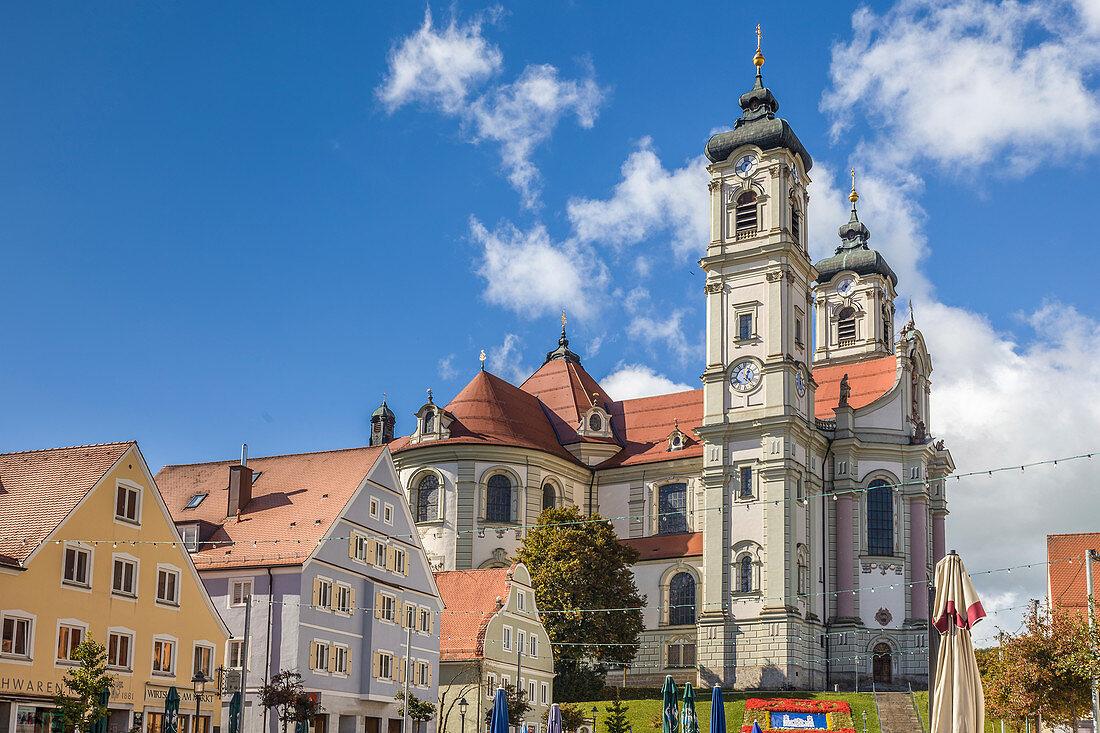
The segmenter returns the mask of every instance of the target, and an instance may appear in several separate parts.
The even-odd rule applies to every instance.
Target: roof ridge
[[[385,445],[379,446],[359,446],[346,448],[278,454],[265,456],[249,456],[249,461],[255,460],[307,456],[325,454],[348,452],[362,450],[385,449]],[[228,459],[179,464],[166,464],[161,468],[179,467],[183,467],[226,464],[231,465],[240,461],[235,457],[234,459]]]
[[[672,396],[675,395],[683,395],[692,392],[703,391],[702,387],[654,395],[650,395],[626,399],[624,400],[612,401],[612,404],[624,404],[628,402],[639,402],[645,400],[649,400]]]
[[[33,449],[21,451],[15,451],[0,453],[0,456],[10,456],[66,450],[75,450],[85,448],[131,445],[137,445],[137,440],[129,440],[127,441],[120,441],[101,443],[70,446],[59,446],[51,448],[41,449]]]

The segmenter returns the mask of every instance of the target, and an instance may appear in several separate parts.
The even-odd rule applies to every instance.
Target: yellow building
[[[221,703],[212,682],[201,697],[198,727],[194,727],[195,704],[192,677],[199,670],[212,679],[222,662],[228,632],[212,604],[179,537],[136,442],[130,442],[0,454],[0,733],[48,733],[51,705],[77,645],[88,635],[107,647],[109,670],[117,682],[110,695],[109,733],[125,733],[135,726],[148,733],[160,733],[165,694],[174,685],[180,694],[180,733],[213,733],[221,723]]]

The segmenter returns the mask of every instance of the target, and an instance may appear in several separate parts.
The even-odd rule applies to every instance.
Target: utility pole
[[[1090,549],[1085,551],[1085,562],[1088,610],[1088,625],[1091,636],[1095,627],[1095,607],[1092,565],[1094,560],[1098,559],[1098,554],[1096,550]],[[1094,677],[1091,682],[1091,695],[1093,722],[1094,730],[1096,725],[1100,724],[1100,689],[1097,678]]]
[[[406,722],[409,718],[410,714],[409,682],[410,680],[411,650],[411,641],[414,622],[415,618],[411,609],[407,608],[406,611],[407,632],[406,653],[404,681],[404,698],[402,728],[402,733],[409,733],[408,727]]]
[[[999,659],[1003,660],[1003,642],[1004,632],[998,626],[998,640],[999,646],[998,650],[999,654]],[[1000,723],[1000,733],[1005,733],[1005,722],[1002,716]]]
[[[247,661],[250,644],[250,631],[252,600],[253,596],[250,592],[245,598],[245,608],[243,638],[240,665],[241,677],[239,685],[240,691],[239,732],[245,731],[245,718],[247,687],[246,683],[247,671]],[[267,613],[271,613],[271,604]]]

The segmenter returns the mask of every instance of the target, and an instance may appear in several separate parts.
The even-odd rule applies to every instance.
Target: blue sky
[[[445,402],[473,375],[483,347],[495,372],[518,380],[555,346],[560,308],[569,308],[572,345],[614,398],[699,381],[702,329],[699,221],[706,195],[699,160],[706,138],[738,117],[737,96],[751,86],[755,24],[764,26],[765,80],[815,161],[810,228],[815,255],[831,252],[844,211],[848,166],[861,170],[862,218],[900,276],[902,300],[911,296],[936,361],[933,432],[946,436],[961,471],[1090,449],[1100,417],[1080,403],[1095,401],[1100,307],[1092,292],[1097,263],[1094,171],[1100,120],[1095,74],[1100,63],[1100,7],[1095,3],[903,2],[896,3],[632,4],[461,4],[431,7],[416,4],[126,3],[95,7],[37,4],[5,8],[0,35],[0,235],[6,253],[1,312],[10,349],[0,364],[0,434],[5,450],[137,438],[151,465],[230,458],[246,440],[257,455],[363,444],[368,416],[386,391],[404,433],[428,386]],[[978,528],[990,494],[960,483],[951,526],[982,565],[999,563],[998,536],[1027,534],[1015,557],[1043,556],[1042,533],[1084,529],[1071,508],[1094,501],[1085,472],[1042,484],[1048,515],[1024,518],[1037,486],[1014,479],[998,491],[1005,520],[993,530]],[[1007,605],[1039,586],[1034,578],[993,588]]]

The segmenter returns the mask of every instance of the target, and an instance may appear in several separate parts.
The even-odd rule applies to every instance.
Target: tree
[[[628,733],[629,725],[625,714],[629,706],[623,705],[619,697],[618,690],[616,687],[616,696],[614,701],[608,705],[605,715],[604,720],[608,733]]]
[[[315,699],[305,692],[301,674],[288,670],[284,670],[273,677],[270,682],[260,689],[260,705],[266,709],[276,709],[282,724],[282,732],[286,733],[289,723],[307,723],[324,709]]]
[[[530,571],[537,601],[555,656],[555,696],[562,701],[577,700],[592,687],[593,677],[598,679],[597,692],[606,674],[596,663],[628,664],[635,657],[637,640],[644,627],[642,613],[646,598],[637,591],[631,568],[639,552],[621,543],[609,523],[597,515],[583,517],[575,506],[546,509],[524,539],[517,556]],[[607,612],[591,609],[627,609]]]
[[[509,720],[510,726],[516,726],[520,725],[531,708],[531,705],[527,702],[526,693],[522,690],[518,690],[513,684],[508,684],[504,686]],[[490,725],[493,709],[490,705],[485,716],[485,721],[486,725]]]
[[[1043,721],[1055,724],[1071,724],[1090,709],[1089,677],[1080,672],[1081,658],[1090,648],[1087,626],[1081,616],[1072,612],[1045,609],[1026,618],[1024,630],[1018,634],[1005,635],[998,654],[983,654],[979,656],[989,717],[1016,720],[1041,715]]]
[[[55,697],[55,715],[62,730],[74,730],[89,731],[95,723],[108,713],[107,706],[101,702],[101,696],[115,685],[115,679],[106,672],[106,651],[104,646],[96,642],[89,633],[74,650],[73,658],[80,664],[65,673],[61,690]]]
[[[408,711],[410,719],[414,724],[414,730],[418,729],[418,723],[425,722],[433,717],[435,713],[435,705],[429,702],[421,700],[411,693],[409,697]],[[398,714],[405,716],[404,689],[393,696],[402,704],[398,709]]]

